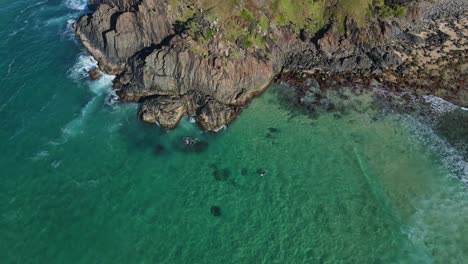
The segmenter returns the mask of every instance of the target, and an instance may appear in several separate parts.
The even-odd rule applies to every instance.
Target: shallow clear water
[[[450,151],[431,143],[435,136],[413,120],[378,115],[367,95],[348,103],[348,114],[338,118],[332,113],[322,113],[313,119],[288,104],[288,88],[276,86],[254,101],[229,128],[215,135],[202,132],[186,118],[176,130],[169,131],[140,123],[136,117],[137,105],[113,104],[109,75],[96,82],[87,81],[83,69],[95,63],[75,41],[70,30],[70,21],[81,14],[85,1],[52,0],[40,2],[17,0],[0,7],[0,147],[0,263],[463,263],[468,257],[468,196],[462,183],[450,176]],[[201,149],[185,148],[181,141],[184,136],[195,137],[207,144]],[[212,205],[221,207],[221,215],[217,218],[210,213]]]

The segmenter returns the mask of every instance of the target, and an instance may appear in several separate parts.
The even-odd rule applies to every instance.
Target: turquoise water
[[[70,30],[70,23],[83,12],[84,1],[49,0],[40,2],[20,0],[4,3],[0,9],[0,150],[0,263],[464,263],[468,256],[468,195],[461,181],[453,178],[451,152],[431,143],[436,136],[414,120],[380,115],[365,94],[349,104],[347,114],[338,119],[333,113],[324,113],[312,118],[291,106],[286,99],[291,91],[284,87],[276,86],[254,101],[232,125],[216,135],[204,133],[186,118],[176,130],[169,131],[140,123],[136,117],[137,105],[118,105],[113,100],[110,75],[92,83],[86,79],[82,67],[92,67],[95,63],[76,42]],[[198,149],[185,147],[181,142],[184,136],[196,137],[203,142]],[[212,205],[220,208],[221,215],[216,217],[211,214]]]

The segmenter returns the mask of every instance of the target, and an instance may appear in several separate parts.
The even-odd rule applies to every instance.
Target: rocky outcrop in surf
[[[97,59],[102,70],[117,75],[114,85],[122,102],[141,102],[139,117],[144,121],[171,128],[175,126],[184,115],[193,116],[203,129],[215,131],[235,119],[245,104],[268,87],[274,77],[281,73],[288,72],[315,74],[340,79],[343,75],[350,82],[356,79],[376,80],[405,88],[416,88],[427,93],[446,92],[438,95],[462,105],[467,105],[466,73],[468,25],[467,18],[468,3],[460,0],[427,2],[399,1],[390,4],[408,4],[408,11],[403,18],[369,18],[366,24],[347,16],[342,22],[331,17],[325,25],[313,35],[304,30],[298,32],[290,26],[270,23],[266,33],[256,24],[259,28],[250,28],[249,32],[262,32],[262,41],[252,44],[253,39],[236,38],[234,42],[226,40],[218,26],[222,21],[205,19],[203,10],[194,10],[193,16],[180,21],[178,7],[171,5],[175,1],[135,0],[90,0],[89,7],[93,12],[80,18],[74,26],[79,38],[87,50]],[[242,25],[242,19],[230,21]],[[431,87],[444,87],[436,92]]]

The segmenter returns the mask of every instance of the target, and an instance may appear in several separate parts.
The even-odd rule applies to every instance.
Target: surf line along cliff
[[[392,80],[413,75],[414,79],[425,78],[425,85],[429,87],[438,80],[433,76],[415,76],[420,72],[425,73],[426,59],[419,63],[412,54],[412,50],[431,48],[443,48],[444,43],[467,40],[458,30],[454,38],[436,28],[423,28],[432,25],[437,26],[437,19],[445,19],[452,23],[455,16],[460,21],[446,25],[463,25],[466,21],[466,3],[462,0],[452,0],[456,7],[452,10],[445,10],[444,0],[435,0],[431,3],[422,1],[410,5],[406,17],[392,20],[376,19],[361,26],[352,16],[345,16],[344,21],[337,21],[330,17],[329,22],[315,34],[309,34],[305,31],[271,22],[262,27],[247,14],[224,21],[208,19],[205,11],[194,6],[171,6],[175,3],[191,2],[179,0],[89,0],[89,9],[93,12],[83,16],[74,24],[74,28],[83,45],[98,60],[100,69],[117,76],[113,83],[121,102],[141,102],[139,116],[144,122],[155,123],[168,128],[174,128],[184,115],[192,116],[204,130],[216,131],[237,117],[246,103],[266,89],[277,74],[284,70],[304,71],[319,70],[326,73],[379,76]],[[466,63],[466,54],[458,52],[443,54],[446,59],[438,66],[453,69],[452,63]],[[443,79],[449,84],[463,84],[467,77],[456,73],[451,76],[462,80]],[[235,23],[230,27],[237,29],[234,39],[230,38],[228,30],[223,30],[222,23]],[[188,7],[191,17],[181,18]],[[438,8],[443,16],[433,14]],[[260,42],[251,36],[261,36]],[[466,51],[466,43],[460,48]],[[339,2],[344,0],[328,1],[323,2]],[[452,90],[459,91],[460,86]]]

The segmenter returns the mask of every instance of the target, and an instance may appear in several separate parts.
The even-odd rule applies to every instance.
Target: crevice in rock
[[[330,31],[333,25],[333,21],[331,19],[326,25],[319,30],[317,32],[311,39],[312,44],[316,47],[317,50],[320,50],[320,46],[318,42],[318,41],[324,37],[326,33]]]
[[[110,16],[110,30],[116,30],[116,26],[119,16],[123,14],[124,13],[126,12],[116,12]]]

